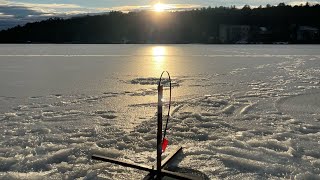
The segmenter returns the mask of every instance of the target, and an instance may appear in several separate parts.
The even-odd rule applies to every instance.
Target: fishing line
[[[172,88],[171,79],[170,75],[168,71],[163,71],[160,77],[158,85],[159,86],[161,85],[162,77],[165,72],[168,74],[170,89],[169,97],[168,112],[167,116],[166,123],[164,131],[163,140],[163,142],[166,136],[166,133],[169,119],[170,115],[171,101],[171,96]]]

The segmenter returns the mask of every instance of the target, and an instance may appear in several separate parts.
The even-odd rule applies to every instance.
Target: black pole
[[[163,85],[159,85],[158,88],[158,115],[157,113],[158,121],[157,139],[157,179],[161,179],[161,163],[162,145],[162,107],[163,89]]]

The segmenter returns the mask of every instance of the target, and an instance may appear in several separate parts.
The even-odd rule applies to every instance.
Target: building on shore
[[[248,43],[249,38],[250,26],[246,25],[220,25],[219,28],[219,39],[221,43],[235,43],[244,44]]]
[[[306,26],[300,26],[297,30],[297,41],[300,42],[309,42],[319,39],[320,35],[319,34],[319,29],[314,27]]]

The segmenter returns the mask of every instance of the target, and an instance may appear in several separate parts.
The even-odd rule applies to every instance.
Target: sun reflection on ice
[[[166,54],[166,50],[165,47],[159,46],[154,47],[152,48],[152,52],[153,56],[164,56]]]
[[[166,50],[166,48],[162,46],[154,46],[156,47],[152,47],[152,59],[155,64],[153,65],[155,65],[155,69],[158,70],[163,70],[163,65],[164,67],[166,57],[165,57],[167,53]]]
[[[163,64],[163,62],[165,59],[166,52],[166,48],[161,46],[155,46],[157,47],[153,47],[152,50],[152,55],[153,59],[158,65]]]

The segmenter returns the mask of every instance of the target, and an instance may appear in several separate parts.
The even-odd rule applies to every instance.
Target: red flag
[[[162,152],[165,152],[165,150],[167,146],[169,141],[165,138],[164,137],[162,144]]]

